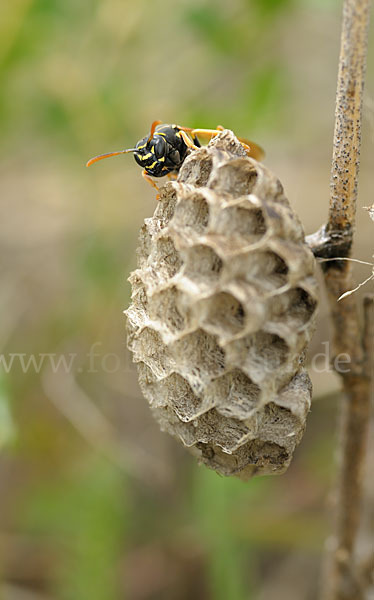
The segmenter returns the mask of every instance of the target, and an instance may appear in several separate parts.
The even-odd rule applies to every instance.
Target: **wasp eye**
[[[158,158],[164,157],[166,149],[166,144],[164,139],[160,137],[156,142],[154,145],[154,148],[155,156]]]

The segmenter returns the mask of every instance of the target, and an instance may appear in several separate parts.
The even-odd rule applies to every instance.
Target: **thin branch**
[[[346,291],[346,292],[341,295],[338,299],[338,301],[340,301],[359,290],[361,287],[365,286],[368,282],[373,280],[374,278],[374,274],[373,272],[370,276],[363,281],[358,284],[354,289]]]
[[[318,262],[321,263],[326,262],[330,262],[334,260],[344,261],[348,261],[356,263],[370,266],[374,267],[374,263],[366,261],[361,261],[363,260],[347,257],[337,257],[333,258],[324,258],[318,259]]]
[[[350,262],[337,260],[324,263],[325,281],[331,312],[335,353],[348,353],[351,362],[349,372],[341,374],[345,393],[342,405],[338,483],[336,495],[335,530],[326,582],[324,598],[330,600],[357,600],[363,596],[357,581],[355,566],[355,549],[359,524],[362,495],[362,479],[370,404],[369,399],[370,381],[365,366],[365,351],[360,324],[359,314],[355,295],[348,295],[338,304],[337,299],[353,287]],[[327,257],[349,256],[353,239],[358,183],[362,101],[366,63],[370,0],[345,0],[344,5],[335,117],[334,145],[330,186],[330,203],[328,223],[323,232],[326,246],[315,244],[315,254]]]

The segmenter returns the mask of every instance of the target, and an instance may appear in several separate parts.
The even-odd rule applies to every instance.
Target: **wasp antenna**
[[[150,141],[152,138],[154,134],[155,130],[157,126],[158,125],[162,123],[162,121],[161,120],[157,120],[153,122],[151,126],[150,134],[147,141]]]
[[[129,149],[108,153],[99,155],[90,159],[86,164],[86,168],[97,162],[100,160],[110,157],[125,153],[134,152],[138,151],[137,150],[136,148],[131,148],[133,149]]]

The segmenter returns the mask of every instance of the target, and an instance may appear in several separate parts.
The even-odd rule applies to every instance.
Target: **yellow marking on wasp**
[[[165,157],[162,157],[157,160],[160,162],[164,162],[165,161]]]
[[[153,145],[151,148],[151,153],[154,154],[155,150]]]
[[[150,153],[148,153],[141,158],[144,160],[145,160],[152,157],[152,154]]]
[[[145,142],[145,144],[138,146],[137,145],[137,149],[141,149],[145,148],[147,144]]]
[[[151,165],[147,165],[146,168],[148,170],[153,168],[157,163],[157,161],[154,161]]]

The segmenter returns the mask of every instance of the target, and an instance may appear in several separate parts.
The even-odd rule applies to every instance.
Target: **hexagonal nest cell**
[[[248,268],[244,276],[246,280],[250,282],[262,279],[264,284],[264,287],[268,289],[274,289],[279,288],[287,284],[288,280],[287,277],[289,268],[287,264],[280,256],[273,252],[268,250],[258,251],[254,254],[248,256]]]
[[[257,181],[258,173],[256,167],[244,158],[222,163],[213,173],[208,184],[217,194],[229,194],[233,199],[251,193]]]
[[[211,247],[201,244],[188,248],[187,248],[182,251],[182,255],[186,263],[184,273],[191,281],[199,283],[200,282],[206,285],[210,285],[214,284],[218,281],[223,265],[223,261]]]
[[[178,181],[199,187],[205,186],[209,180],[213,166],[213,158],[206,148],[202,148],[199,154],[193,153],[185,161],[179,173]]]
[[[266,231],[266,224],[262,210],[258,208],[246,208],[239,206],[225,207],[219,214],[215,228],[216,233],[231,237],[239,237],[244,239],[247,244],[250,239],[254,244],[263,236]]]
[[[173,334],[184,331],[186,327],[186,320],[183,314],[183,310],[177,305],[181,295],[175,285],[153,294],[149,297],[148,307],[148,314],[152,321],[162,323],[169,332]]]
[[[199,193],[195,193],[195,194],[179,202],[174,215],[173,224],[174,227],[187,231],[196,232],[200,234],[204,232],[208,224],[209,218],[209,207],[207,202],[203,196]]]
[[[195,392],[199,392],[214,378],[222,374],[225,368],[225,360],[224,351],[218,343],[217,339],[213,336],[207,333],[202,329],[198,329],[181,337],[169,346],[169,351],[175,363],[178,364],[178,372],[182,374],[189,382]]]
[[[232,294],[222,291],[202,301],[199,306],[199,310],[201,310],[201,316],[202,322],[206,330],[221,337],[222,339],[234,337],[242,331],[245,319],[245,313],[244,308],[241,302],[235,298]],[[205,318],[203,315],[205,311]]]
[[[206,465],[225,475],[235,475],[245,479],[257,474],[281,473],[286,469],[302,436],[311,399],[310,381],[303,365],[306,347],[314,329],[318,299],[314,270],[314,258],[305,243],[300,222],[290,207],[279,180],[261,164],[247,157],[242,144],[227,130],[220,133],[205,147],[191,152],[182,165],[177,181],[167,183],[160,191],[160,199],[153,217],[146,220],[140,234],[137,269],[130,278],[133,288],[132,303],[127,312],[129,333],[128,344],[139,367],[139,380],[142,391],[162,429],[174,435]]]
[[[163,272],[165,272],[165,278],[169,279],[175,275],[180,268],[182,263],[180,255],[176,250],[173,241],[170,237],[162,237],[157,240],[155,249],[156,251],[155,256],[151,257],[155,260],[155,268],[159,268]]]
[[[198,417],[202,412],[202,401],[193,391],[187,380],[177,373],[172,373],[167,379],[163,380],[161,385],[167,390],[168,405],[172,408],[180,420],[184,422],[189,422]]]
[[[303,288],[298,287],[296,288],[292,288],[279,296],[279,302],[276,306],[277,313],[272,316],[273,321],[287,323],[290,328],[296,331],[305,327],[307,327],[309,322],[313,317],[317,307],[317,301],[312,295]]]
[[[142,279],[150,289],[158,289],[159,286],[167,285],[172,277],[180,270],[183,261],[181,256],[176,249],[173,241],[170,236],[160,237],[155,236],[149,254],[145,257],[139,258],[137,263],[143,267]],[[150,234],[148,229],[147,234]]]
[[[218,413],[224,416],[238,419],[242,421],[249,420],[261,401],[261,388],[239,369],[234,369],[216,379],[212,383],[206,390],[207,405],[215,405]]]
[[[247,365],[249,370],[256,370],[264,376],[268,373],[278,369],[287,359],[289,348],[285,340],[277,335],[265,332],[260,330],[254,334],[242,337],[236,344],[237,348],[236,351],[239,360],[243,360],[242,364],[243,368]]]

